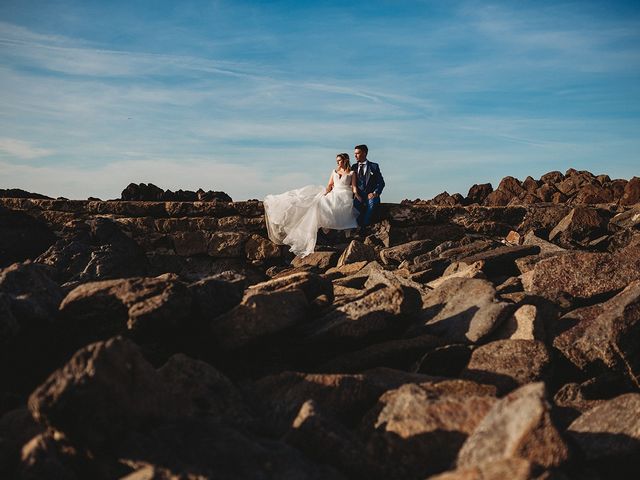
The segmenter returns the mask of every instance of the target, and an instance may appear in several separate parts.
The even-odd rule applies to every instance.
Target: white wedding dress
[[[269,237],[275,244],[290,245],[290,251],[297,256],[303,257],[313,252],[316,243],[317,229],[324,228],[339,230],[357,228],[357,220],[358,212],[353,205],[353,196],[351,186],[353,172],[341,176],[334,170],[332,174],[334,188],[324,196],[325,188],[321,186],[309,185],[277,195],[267,195],[264,200],[265,219]]]

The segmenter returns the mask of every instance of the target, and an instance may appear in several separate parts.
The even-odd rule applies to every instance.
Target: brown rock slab
[[[401,244],[396,246],[383,249],[380,252],[380,258],[385,265],[391,264],[396,265],[407,259],[415,258],[417,256],[425,253],[433,249],[436,245],[434,241],[428,239],[426,240],[418,240]]]
[[[579,447],[587,460],[595,460],[605,458],[629,459],[631,456],[636,462],[640,447],[640,393],[628,393],[609,400],[605,401],[584,413],[568,427],[567,432]]]
[[[5,329],[17,330],[18,326],[27,327],[36,327],[50,324],[57,313],[58,307],[63,298],[62,289],[49,277],[50,269],[45,266],[28,261],[23,263],[15,263],[5,268],[0,271],[0,294],[3,298],[0,302],[5,307],[0,307],[0,311],[5,310],[6,318]],[[9,321],[14,317],[15,323]]]
[[[256,234],[252,234],[245,243],[245,256],[250,261],[262,261],[280,257],[281,253],[280,246],[272,242],[268,239]]]
[[[224,420],[229,423],[246,424],[251,422],[251,415],[241,392],[225,375],[209,364],[200,360],[194,359],[180,353],[172,356],[157,372],[164,382],[168,391],[174,396],[184,401],[184,414],[199,417],[208,416]]]
[[[298,450],[281,441],[265,438],[209,418],[187,418],[150,430],[123,443],[119,448],[118,460],[136,471],[124,478],[131,480],[154,479],[171,480],[180,479],[195,480],[214,478],[222,480],[250,480],[258,478],[317,480],[345,480],[345,476],[330,466],[313,462]]]
[[[513,308],[511,304],[500,301],[497,297],[495,289],[491,283],[483,279],[451,278],[432,291],[424,300],[420,317],[424,324],[425,331],[451,342],[468,343],[477,343],[486,337],[509,315]]]
[[[371,334],[394,331],[404,326],[419,310],[421,305],[420,296],[415,292],[402,287],[375,287],[361,297],[333,307],[327,314],[312,323],[306,331],[307,340],[326,340],[333,339],[352,340],[361,339]]]
[[[473,351],[466,369],[461,373],[461,378],[494,385],[503,393],[525,384],[550,378],[551,356],[544,343],[534,340],[497,340],[478,347]]]
[[[340,256],[337,262],[337,266],[341,267],[345,265],[365,261],[372,261],[376,259],[376,253],[373,247],[365,244],[357,240],[352,240],[344,251]]]
[[[210,329],[214,336],[219,347],[225,350],[235,349],[294,326],[304,321],[309,310],[309,304],[303,291],[299,289],[292,290],[279,290],[267,292],[246,293],[241,303],[228,312],[213,319],[210,325]]]
[[[470,265],[479,261],[483,262],[483,272],[488,276],[506,275],[507,276],[520,274],[514,263],[516,259],[530,255],[539,254],[540,248],[535,245],[523,245],[521,246],[505,246],[486,251],[459,259],[458,261]]]
[[[375,411],[380,411],[375,417],[371,426],[374,430],[369,439],[369,449],[385,463],[398,465],[398,469],[405,470],[407,476],[418,478],[430,474],[445,470],[450,467],[462,445],[496,401],[492,396],[455,396],[445,395],[436,397],[429,391],[416,384],[409,384],[387,392],[380,397]]]
[[[160,376],[144,358],[135,344],[128,340],[117,337],[106,341],[92,344],[78,351],[63,368],[57,370],[30,395],[28,405],[34,419],[41,424],[63,432],[72,440],[92,448],[112,448],[125,434],[142,426],[176,416],[182,407],[167,390]]]
[[[588,239],[593,239],[603,234],[606,230],[608,218],[596,209],[585,207],[575,207],[563,218],[549,234],[549,240],[568,245],[573,241],[579,242]]]
[[[78,286],[67,295],[60,305],[60,312],[63,324],[69,326],[78,338],[103,338],[121,333],[127,329],[143,334],[150,332],[165,332],[178,329],[188,321],[191,307],[191,297],[185,285],[170,275],[158,277],[139,277],[91,282]]]
[[[569,360],[582,369],[609,370],[617,371],[626,375],[633,385],[640,388],[640,343],[636,341],[640,333],[640,281],[635,281],[617,295],[599,307],[594,307],[589,313],[596,314],[589,316],[593,319],[584,321],[584,325],[576,326],[565,332],[554,340],[554,346],[560,349]]]
[[[640,279],[640,247],[630,247],[615,254],[605,253],[573,252],[540,261],[535,266],[531,280],[530,287],[531,292],[553,300],[565,293],[575,298],[586,299],[602,294],[608,294],[621,290],[631,282]]]
[[[353,373],[376,367],[386,367],[402,369],[408,369],[425,352],[444,343],[439,338],[429,335],[423,335],[418,337],[394,340],[374,344],[366,348],[338,356],[322,365],[319,370],[325,372],[344,372]]]
[[[335,267],[339,257],[338,252],[330,251],[323,252],[314,252],[304,257],[296,257],[292,262],[292,267],[299,267],[308,266],[323,271],[331,267]]]
[[[478,261],[472,263],[458,262],[454,262],[447,266],[440,277],[428,282],[427,286],[432,289],[436,289],[449,280],[455,278],[478,279],[485,279],[486,276],[483,270],[485,265],[483,261]]]
[[[536,464],[547,468],[559,466],[568,460],[569,454],[567,446],[552,421],[550,415],[550,408],[545,398],[544,383],[533,383],[521,387],[495,403],[463,445],[458,455],[457,468],[469,468],[491,462],[496,462],[510,458],[522,458]]]
[[[312,400],[308,400],[301,407],[290,428],[283,438],[289,444],[295,447],[320,464],[330,465],[343,472],[351,478],[367,478],[378,479],[387,478],[386,467],[380,460],[369,453],[364,444],[348,429],[338,422],[321,412],[317,404]]]
[[[634,176],[625,186],[623,195],[620,201],[620,205],[632,205],[640,203],[640,177],[636,177]]]
[[[299,290],[303,292],[309,304],[321,301],[324,303],[331,303],[333,300],[333,291],[331,282],[319,275],[309,272],[300,272],[286,275],[285,275],[260,283],[250,286],[245,293],[245,297],[259,293],[265,293],[279,291],[288,291]]]

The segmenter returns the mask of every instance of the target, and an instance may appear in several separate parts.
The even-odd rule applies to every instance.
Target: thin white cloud
[[[37,147],[29,142],[13,138],[0,138],[0,155],[29,160],[53,154],[53,150]]]

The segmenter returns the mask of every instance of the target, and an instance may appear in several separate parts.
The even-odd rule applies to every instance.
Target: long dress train
[[[339,230],[356,228],[358,212],[353,205],[353,197],[351,187],[351,179],[353,172],[341,176],[334,171],[332,172],[334,187],[328,194],[324,195],[325,187],[309,185],[277,195],[267,195],[264,200],[265,219],[269,238],[275,243],[290,246],[290,251],[296,255],[303,257],[313,252],[315,247],[318,228],[326,228]]]

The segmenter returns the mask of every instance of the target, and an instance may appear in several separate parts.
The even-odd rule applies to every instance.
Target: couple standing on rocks
[[[318,228],[341,230],[359,228],[360,235],[365,236],[366,228],[370,223],[374,212],[380,202],[380,196],[384,188],[385,183],[378,164],[367,160],[368,147],[363,144],[355,146],[354,153],[357,163],[351,167],[349,155],[345,153],[338,154],[336,158],[337,167],[332,170],[327,187],[309,185],[277,195],[267,195],[264,200],[265,220],[270,239],[275,243],[289,245],[291,250],[295,255],[303,257],[312,253],[316,243]]]

